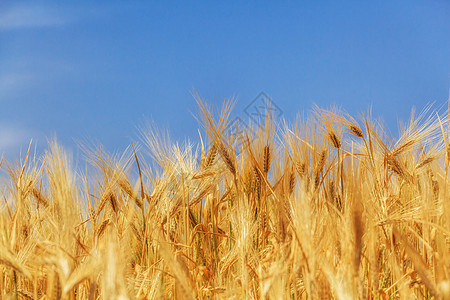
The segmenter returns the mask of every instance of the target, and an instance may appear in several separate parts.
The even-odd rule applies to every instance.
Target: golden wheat
[[[144,145],[129,148],[120,155],[110,156],[100,148],[81,146],[91,167],[84,171],[73,168],[70,156],[55,142],[51,142],[47,153],[41,158],[32,158],[29,151],[24,161],[13,163],[0,160],[3,171],[0,212],[0,299],[415,299],[450,299],[450,193],[448,178],[449,144],[447,132],[449,117],[430,112],[412,118],[396,139],[369,117],[363,117],[360,123],[347,114],[335,108],[328,110],[315,107],[313,113],[298,121],[291,129],[287,124],[283,133],[275,132],[274,120],[267,111],[262,129],[249,122],[248,128],[227,127],[233,101],[225,101],[218,115],[196,95],[200,110],[200,118],[209,146],[206,150],[201,136],[200,164],[193,144],[182,146],[171,143],[168,137],[151,128],[142,129]]]

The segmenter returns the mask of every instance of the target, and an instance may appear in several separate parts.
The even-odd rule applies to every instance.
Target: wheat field
[[[259,126],[250,120],[247,127],[228,126],[233,101],[225,101],[221,108],[214,109],[199,98],[200,145],[171,143],[166,134],[151,127],[141,128],[142,140],[133,144],[122,153],[109,154],[99,146],[80,146],[84,154],[83,162],[74,162],[70,154],[55,141],[50,142],[45,155],[38,157],[29,153],[19,162],[1,161],[0,248],[0,299],[450,299],[450,190],[448,177],[450,154],[449,121],[448,112],[438,114],[429,108],[400,127],[400,134],[396,138],[369,114],[355,118],[336,108],[324,109],[317,107],[291,124],[272,119],[267,113]]]

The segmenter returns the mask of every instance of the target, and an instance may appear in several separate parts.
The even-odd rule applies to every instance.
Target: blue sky
[[[214,1],[4,1],[0,3],[0,151],[6,156],[16,157],[25,151],[31,136],[40,148],[46,146],[46,138],[56,135],[62,144],[76,151],[74,140],[95,140],[111,151],[123,149],[139,136],[137,127],[146,120],[152,120],[161,127],[168,128],[175,140],[198,139],[195,101],[191,94],[193,89],[210,102],[219,104],[225,98],[236,96],[235,116],[245,116],[244,109],[262,90],[284,111],[284,118],[293,121],[297,112],[310,110],[314,103],[324,107],[335,104],[353,114],[367,111],[371,106],[374,116],[381,116],[394,132],[397,119],[407,119],[413,105],[420,111],[428,102],[444,105],[449,96],[450,78],[450,1],[401,1]]]

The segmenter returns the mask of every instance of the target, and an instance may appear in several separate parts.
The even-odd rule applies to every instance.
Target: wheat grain
[[[269,145],[265,145],[264,149],[263,166],[263,173],[267,175],[269,171],[270,165],[271,160],[270,147]]]

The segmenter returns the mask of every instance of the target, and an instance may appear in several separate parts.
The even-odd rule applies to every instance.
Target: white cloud
[[[4,124],[0,124],[0,153],[5,152],[13,148],[18,147],[30,140],[32,135],[29,131],[23,128],[16,127]]]
[[[32,74],[25,72],[13,72],[8,74],[0,74],[0,101],[5,100],[16,92],[26,88],[30,86],[33,82],[33,78]]]
[[[3,158],[10,162],[26,154],[26,153],[31,141],[32,142],[31,147],[32,153],[37,150],[43,150],[40,147],[42,141],[45,141],[43,134],[33,128],[25,127],[19,124],[13,124],[2,122],[0,125],[0,158]]]
[[[80,64],[77,65],[66,60],[57,59],[53,58],[49,58],[44,55],[37,57],[25,56],[19,57],[12,55],[9,57],[0,58],[0,103],[11,98],[16,99],[21,96],[27,95],[30,98],[30,92],[40,92],[42,87],[45,89],[58,84],[61,80],[65,80],[71,76],[78,76],[80,73]]]
[[[56,9],[47,7],[28,5],[18,5],[7,8],[3,8],[3,12],[0,12],[0,29],[6,30],[11,29],[31,28],[42,27],[47,27],[64,25],[69,21],[66,15]]]

